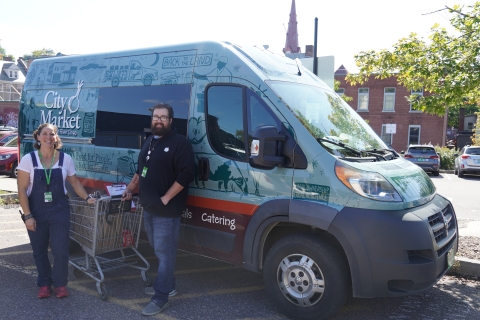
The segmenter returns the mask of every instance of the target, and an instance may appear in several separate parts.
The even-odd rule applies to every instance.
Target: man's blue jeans
[[[149,241],[152,246],[159,261],[158,269],[158,273],[153,285],[156,294],[150,300],[158,304],[161,302],[168,301],[169,292],[175,289],[176,286],[174,274],[176,259],[180,222],[180,217],[176,218],[169,218],[152,215],[145,211],[144,212],[144,224]]]

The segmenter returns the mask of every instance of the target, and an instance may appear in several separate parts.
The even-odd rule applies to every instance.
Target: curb
[[[448,274],[457,273],[457,274],[474,277],[480,278],[480,261],[463,257],[455,257],[455,262],[451,269],[446,273]]]

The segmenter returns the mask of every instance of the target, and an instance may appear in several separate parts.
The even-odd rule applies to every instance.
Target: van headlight
[[[12,155],[13,154],[2,154],[4,155],[0,155],[0,160],[5,160],[9,159]]]
[[[399,202],[403,201],[402,199],[391,183],[386,180],[383,176],[378,173],[360,170],[346,165],[336,160],[335,167],[335,172],[337,176],[344,185],[356,193],[362,196],[373,200]]]

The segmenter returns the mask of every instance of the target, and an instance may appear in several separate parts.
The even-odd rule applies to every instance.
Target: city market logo
[[[77,114],[80,108],[80,102],[79,98],[80,92],[84,83],[83,81],[79,81],[77,85],[77,91],[75,95],[68,97],[61,96],[58,92],[52,91],[47,92],[44,98],[44,104],[47,109],[51,109],[45,114],[46,110],[41,110],[41,123],[50,123],[56,125],[60,129],[80,129],[80,125],[79,123],[81,119],[79,114]],[[55,115],[54,110],[58,109],[58,115]]]

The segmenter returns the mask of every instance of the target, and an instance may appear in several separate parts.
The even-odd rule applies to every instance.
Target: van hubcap
[[[324,277],[319,267],[313,259],[305,255],[299,254],[294,254],[286,257],[280,262],[277,273],[277,278],[279,287],[285,297],[292,303],[298,306],[307,307],[314,305],[322,298],[324,290]]]

